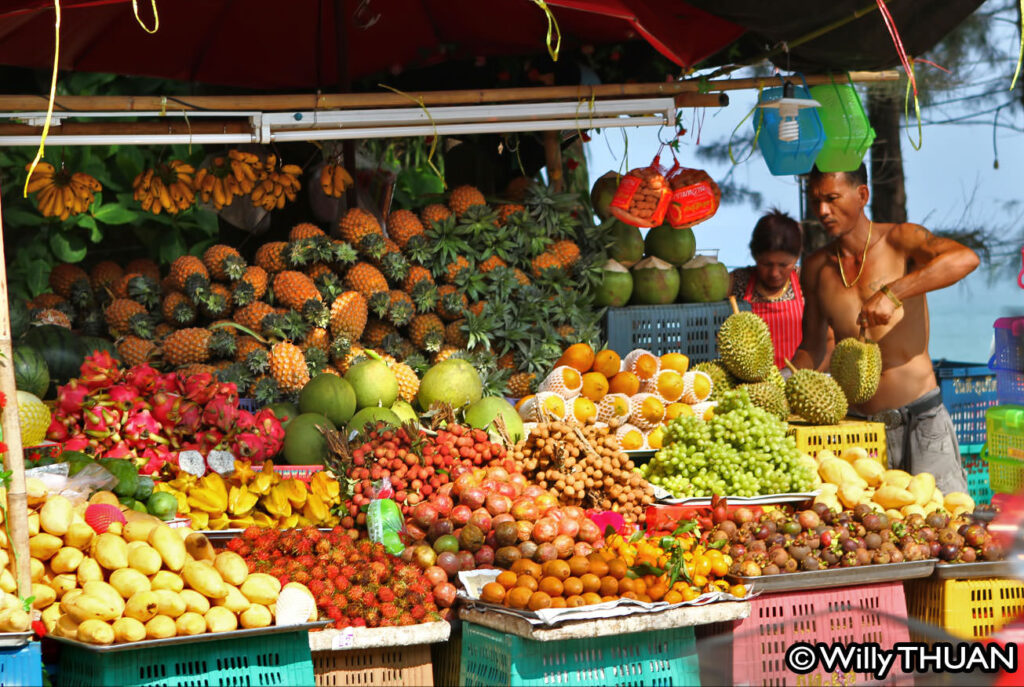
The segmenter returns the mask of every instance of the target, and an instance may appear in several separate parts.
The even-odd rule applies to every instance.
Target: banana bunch
[[[133,182],[134,199],[141,202],[142,209],[153,214],[160,214],[163,210],[172,215],[189,208],[194,203],[193,175],[195,171],[192,166],[180,160],[174,160],[167,164],[161,164],[154,168],[146,170],[138,175]]]
[[[227,157],[217,157],[213,159],[209,168],[200,168],[194,178],[193,188],[205,203],[212,203],[215,209],[219,210],[231,204],[235,197],[247,194],[254,186],[258,180],[257,171],[259,167],[258,159],[254,154],[231,150]]]
[[[269,154],[263,166],[263,175],[260,182],[252,191],[251,198],[254,205],[263,208],[268,211],[283,208],[286,200],[290,202],[294,201],[301,186],[298,178],[302,172],[301,166],[291,164],[286,164],[278,168],[276,155]]]
[[[350,174],[339,164],[327,163],[322,167],[320,179],[321,186],[324,194],[330,197],[340,198],[345,192],[348,187],[352,185],[353,180]]]
[[[41,214],[46,217],[57,217],[63,221],[70,217],[87,211],[94,201],[95,193],[102,191],[102,186],[94,177],[80,172],[72,173],[64,168],[58,171],[49,163],[39,161],[26,188],[29,193],[36,193],[36,203]]]

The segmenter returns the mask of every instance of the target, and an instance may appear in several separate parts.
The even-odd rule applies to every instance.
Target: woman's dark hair
[[[769,252],[780,251],[796,256],[800,255],[802,251],[802,231],[798,222],[787,214],[779,210],[775,209],[760,218],[754,228],[749,246],[753,257]]]

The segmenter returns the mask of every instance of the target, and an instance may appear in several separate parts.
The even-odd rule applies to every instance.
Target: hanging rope
[[[736,126],[730,136],[728,146],[728,152],[729,158],[734,166],[744,162],[752,156],[757,144],[763,122],[763,116],[758,118],[754,136],[749,153],[744,159],[738,162],[733,155],[732,146],[732,142],[736,133],[740,128],[757,110],[757,103],[759,103],[763,92],[763,84],[759,81],[757,102]]]
[[[151,31],[142,20],[139,15],[138,0],[132,0],[133,9],[136,20],[143,29],[145,31],[150,34],[154,34],[158,31],[159,25],[159,18],[156,4],[156,0],[151,0],[151,4],[154,17],[154,25]]]
[[[437,131],[437,126],[429,110],[426,106],[422,98],[417,98],[396,88],[383,84],[377,85],[406,98],[420,106],[420,107],[426,115],[433,129],[433,133],[430,150],[428,154],[427,163],[441,181],[444,187],[447,188],[443,173],[437,167],[433,161],[439,139]]]
[[[28,186],[35,169],[45,152],[45,142],[48,135],[54,106],[57,80],[59,55],[59,41],[61,18],[60,0],[54,0],[55,14],[55,43],[54,58],[49,98],[46,116],[38,150],[29,168],[23,191],[23,197],[28,198]]]
[[[914,104],[915,116],[917,120],[918,138],[917,143],[908,135],[908,139],[915,150],[920,150],[923,143],[923,131],[920,113],[920,107],[915,86],[914,99]],[[911,84],[914,83],[914,70],[913,63],[910,63],[910,69],[905,98],[905,111],[904,115],[905,119],[909,124],[909,105],[911,89]]]
[[[557,62],[559,55],[562,36],[556,19],[544,0],[532,0],[545,14],[548,22],[546,42],[548,52],[554,62]]]

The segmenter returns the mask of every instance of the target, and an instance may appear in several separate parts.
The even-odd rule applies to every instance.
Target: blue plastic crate
[[[282,687],[292,685],[314,685],[314,673],[307,628],[300,630],[224,639],[204,638],[200,641],[120,651],[96,651],[65,642],[61,643],[59,675],[62,687],[112,687],[124,685],[174,687],[219,686]]]
[[[718,357],[716,337],[719,328],[732,312],[729,302],[722,302],[621,307],[609,308],[605,316],[605,328],[609,348],[617,352],[623,358],[631,351],[638,348],[645,349],[658,356],[672,352],[681,352],[688,356],[692,363],[712,360]],[[750,304],[745,301],[737,301],[740,311],[750,311]]]
[[[975,454],[962,454],[963,465],[967,476],[968,493],[976,504],[991,504],[993,493],[989,480],[989,462],[984,452]]]
[[[259,404],[253,399],[249,398],[239,398],[239,409],[254,413],[257,412],[260,408]]]
[[[41,651],[40,642],[30,642],[22,647],[11,649],[0,649],[0,687],[38,687],[42,685],[42,672]]]
[[[509,687],[541,685],[699,685],[699,667],[693,628],[689,627],[583,639],[544,642],[526,639],[471,623],[464,623],[459,684],[465,687],[501,685]]]
[[[994,323],[994,354],[989,363],[990,368],[997,370],[1024,372],[1024,317],[1007,317],[997,319]]]
[[[976,447],[986,442],[986,410],[997,404],[997,375],[984,363],[971,363],[940,360],[933,363],[935,372],[942,394],[943,400],[952,418],[961,449],[973,453],[977,452]]]

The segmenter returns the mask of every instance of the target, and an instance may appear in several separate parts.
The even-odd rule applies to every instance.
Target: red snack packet
[[[639,227],[653,227],[661,224],[667,211],[671,193],[664,171],[659,164],[659,160],[657,156],[650,166],[629,171],[620,182],[610,206],[611,213],[622,222]]]
[[[720,206],[721,192],[714,180],[703,170],[680,167],[675,167],[667,177],[672,192],[665,219],[674,228],[691,227],[714,216]]]

